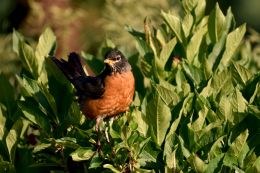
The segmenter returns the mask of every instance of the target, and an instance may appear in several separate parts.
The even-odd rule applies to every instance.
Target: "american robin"
[[[103,118],[112,117],[129,110],[129,107],[133,99],[135,88],[135,82],[133,74],[131,68],[131,66],[127,60],[124,56],[119,50],[113,49],[106,54],[104,59],[105,67],[103,71],[99,75],[95,76],[87,76],[83,69],[81,64],[79,55],[75,53],[70,53],[68,57],[68,61],[61,59],[52,58],[53,62],[57,65],[67,78],[74,86],[76,88],[76,92],[81,110],[84,115],[92,119],[96,119],[96,131],[98,132],[100,123]]]

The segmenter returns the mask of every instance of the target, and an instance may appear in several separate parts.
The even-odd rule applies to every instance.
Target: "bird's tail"
[[[86,75],[81,64],[79,55],[77,53],[73,52],[71,53],[70,53],[68,57],[68,61],[66,61],[62,59],[58,59],[54,57],[52,57],[52,60],[64,74],[70,82],[75,85],[75,80],[81,77],[85,77]]]

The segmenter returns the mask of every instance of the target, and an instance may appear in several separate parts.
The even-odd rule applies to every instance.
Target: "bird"
[[[90,76],[86,74],[83,67],[81,63],[80,57],[77,53],[73,52],[68,55],[68,61],[61,59],[57,59],[56,57],[52,57],[52,60],[63,73],[76,89],[75,95],[77,96],[80,109],[85,116],[91,119],[95,119],[96,121],[95,129],[98,134],[100,122],[105,118],[109,118],[117,116],[122,113],[129,111],[129,108],[133,100],[135,89],[135,80],[130,63],[128,61],[121,51],[117,49],[112,49],[105,54],[104,62],[105,66],[102,72],[96,76]]]

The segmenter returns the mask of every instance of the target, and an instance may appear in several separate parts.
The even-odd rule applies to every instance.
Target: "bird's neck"
[[[131,71],[131,67],[130,64],[126,64],[122,67],[117,67],[111,68],[110,66],[106,65],[104,70],[103,73],[107,75],[110,75],[116,73],[122,73],[126,72]]]

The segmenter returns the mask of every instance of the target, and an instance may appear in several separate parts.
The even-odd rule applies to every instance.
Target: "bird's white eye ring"
[[[116,56],[115,59],[117,61],[121,60],[121,56]]]

